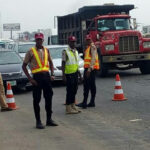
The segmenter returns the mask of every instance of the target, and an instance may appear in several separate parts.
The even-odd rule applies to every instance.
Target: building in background
[[[58,44],[58,38],[57,33],[57,29],[38,29],[38,32],[42,32],[44,35],[44,45],[54,45]]]
[[[55,29],[38,29],[38,30],[31,33],[27,31],[23,32],[24,33],[19,33],[18,36],[18,40],[21,41],[34,41],[34,37],[35,33],[40,32],[42,32],[44,35],[44,45],[54,45],[58,44],[58,39],[57,30]]]

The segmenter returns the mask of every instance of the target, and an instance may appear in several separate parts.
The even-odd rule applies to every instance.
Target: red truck
[[[122,69],[139,68],[142,74],[150,74],[150,38],[146,38],[142,37],[142,34],[138,31],[133,29],[131,25],[131,18],[129,12],[134,9],[134,5],[102,5],[98,6],[87,6],[80,8],[78,12],[64,16],[58,16],[58,40],[59,44],[67,44],[67,40],[68,36],[72,35],[76,36],[77,40],[77,48],[81,53],[85,47],[84,42],[86,34],[90,34],[94,42],[98,49],[98,53],[100,62],[100,68],[99,72],[100,76],[106,76],[110,69]]]

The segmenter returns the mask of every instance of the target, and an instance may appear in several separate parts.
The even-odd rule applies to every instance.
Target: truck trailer
[[[111,69],[122,69],[139,68],[142,74],[150,74],[150,38],[146,38],[142,37],[142,35],[139,31],[135,30],[131,23],[130,11],[134,9],[134,5],[100,5],[98,6],[85,6],[79,9],[77,13],[70,14],[63,16],[58,16],[58,40],[59,44],[67,44],[67,40],[70,35],[74,35],[77,39],[76,45],[79,52],[83,52],[85,48],[85,37],[88,33],[90,35],[98,50],[99,60],[100,66],[99,75],[103,77],[107,75],[108,71]]]

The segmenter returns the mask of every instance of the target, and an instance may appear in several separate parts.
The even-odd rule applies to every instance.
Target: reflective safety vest
[[[44,50],[44,57],[43,61],[41,60],[38,53],[36,48],[34,47],[31,48],[31,49],[33,53],[33,55],[37,63],[37,67],[33,68],[32,71],[33,75],[35,73],[44,72],[48,72],[49,70],[48,54],[48,51],[45,47]]]
[[[79,64],[78,66],[79,58],[79,56],[77,51],[76,49],[75,54],[68,48],[69,49],[65,50],[66,52],[66,56],[67,54],[68,58],[65,65],[65,74],[69,74],[77,72]]]
[[[85,50],[84,63],[84,68],[89,68],[91,63],[91,56],[90,52],[91,46],[87,46],[89,47]],[[99,69],[99,65],[98,54],[96,54],[96,60],[94,65],[94,69],[98,70]]]

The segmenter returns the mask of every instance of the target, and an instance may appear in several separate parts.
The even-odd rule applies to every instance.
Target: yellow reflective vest
[[[66,54],[68,58],[65,65],[65,74],[71,74],[77,72],[78,68],[79,64],[78,66],[79,58],[78,52],[79,51],[75,50],[75,55],[69,48],[65,50],[66,52]]]
[[[45,47],[44,50],[44,57],[43,61],[41,60],[38,53],[36,48],[34,47],[31,48],[31,49],[33,53],[33,55],[37,63],[37,66],[36,67],[32,69],[32,74],[42,72],[48,72],[49,70],[48,54],[48,51]]]

